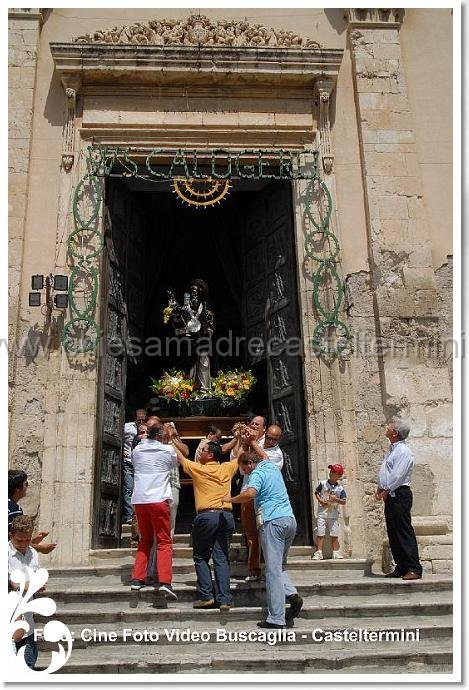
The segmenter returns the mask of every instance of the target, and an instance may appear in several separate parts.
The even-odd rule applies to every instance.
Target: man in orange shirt
[[[219,443],[207,442],[203,448],[198,463],[185,458],[177,447],[175,447],[179,461],[185,473],[192,477],[197,516],[194,521],[192,534],[193,556],[197,578],[197,586],[199,598],[193,605],[194,608],[208,608],[214,605],[216,601],[221,611],[229,611],[233,601],[230,591],[230,571],[229,556],[230,540],[235,527],[231,503],[223,503],[221,499],[230,493],[231,481],[238,469],[238,458],[220,464],[222,453]],[[209,563],[212,557],[215,582],[215,593],[213,589],[211,568]]]

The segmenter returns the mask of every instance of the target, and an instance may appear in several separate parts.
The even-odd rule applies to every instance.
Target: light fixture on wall
[[[31,284],[32,290],[29,294],[29,298],[28,302],[30,307],[42,307],[41,312],[50,314],[54,308],[61,310],[67,309],[68,305],[68,294],[62,294],[68,292],[68,276],[64,275],[55,275],[50,274],[47,276],[36,274],[31,277]],[[45,298],[43,304],[42,296],[42,292],[45,287]],[[60,294],[53,295],[53,291]]]

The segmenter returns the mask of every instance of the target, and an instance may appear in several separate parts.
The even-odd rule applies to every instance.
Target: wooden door
[[[114,181],[107,186],[105,216],[105,244],[101,285],[102,322],[103,328],[98,392],[97,437],[93,523],[93,547],[98,548],[111,548],[119,546],[121,529],[121,465],[123,428],[126,415],[126,382],[142,365],[142,355],[138,353],[138,339],[143,338],[144,280],[144,251],[145,241],[143,223],[133,196],[120,181]]]
[[[256,351],[254,347],[248,357],[248,366],[252,366],[263,360],[267,368],[269,421],[276,422],[282,427],[284,435],[281,444],[285,459],[283,474],[298,524],[296,543],[309,544],[311,537],[311,506],[306,439],[301,330],[299,319],[297,273],[295,261],[293,215],[290,183],[272,183],[261,193],[242,216],[243,240],[244,321],[246,338],[262,338],[265,347]]]

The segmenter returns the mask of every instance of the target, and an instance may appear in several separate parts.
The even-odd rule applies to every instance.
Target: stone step
[[[371,606],[375,612],[373,615],[382,615],[384,605],[412,607],[417,610],[434,608],[436,613],[439,606],[451,607],[452,593],[425,581],[410,583],[402,582],[390,588],[386,582],[366,582],[364,578],[355,581],[337,582],[309,582],[295,580],[296,587],[303,598],[314,597],[316,605],[338,605],[345,612],[349,606]],[[58,589],[50,585],[47,589],[47,595],[53,598],[61,608],[76,608],[79,604],[85,609],[89,609],[89,602],[99,605],[99,611],[125,610],[136,605],[140,602],[166,608],[167,602],[150,587],[133,593],[127,586],[72,586]],[[236,606],[265,606],[265,585],[261,583],[232,582],[231,589]],[[192,583],[179,583],[174,585],[178,598],[176,606],[188,609],[197,598],[196,586]],[[176,604],[171,603],[168,608],[173,609]]]
[[[245,646],[240,647],[238,643],[193,643],[175,646],[173,652],[166,646],[151,644],[127,644],[119,659],[112,645],[99,647],[97,653],[90,653],[89,649],[73,649],[71,658],[59,673],[120,673],[160,674],[165,673],[259,673],[313,673],[332,671],[336,673],[363,672],[367,667],[380,668],[382,672],[399,669],[400,673],[432,670],[432,672],[449,673],[452,667],[451,645],[443,646],[439,640],[428,639],[417,643],[374,644],[368,643],[364,647],[351,644],[346,647],[338,645],[331,647],[325,643],[318,645],[292,644],[288,642],[281,642],[273,645],[266,642],[250,641],[248,655]],[[50,652],[40,652],[38,669],[50,662]],[[290,641],[294,635],[294,631],[288,631]]]
[[[176,621],[185,625],[193,623],[200,626],[210,621],[224,622],[245,621],[257,621],[266,607],[265,592],[259,592],[260,596],[247,606],[239,602],[235,594],[233,609],[227,614],[222,612],[215,606],[209,609],[193,609],[194,598],[189,601],[168,602],[150,592],[129,593],[126,597],[117,602],[113,600],[99,602],[99,610],[88,602],[66,601],[59,602],[57,615],[69,624],[81,623],[92,625],[117,622],[166,621]],[[372,618],[382,620],[383,607],[386,607],[387,617],[402,617],[404,626],[409,624],[409,616],[420,617],[430,616],[435,623],[452,614],[452,600],[445,592],[437,598],[422,593],[418,598],[384,596],[371,598],[361,596],[341,597],[326,597],[319,599],[315,596],[305,597],[300,619],[317,620],[338,617],[345,621],[351,621],[355,618]]]
[[[450,577],[442,575],[430,575],[420,580],[408,581],[380,576],[359,577],[355,576],[349,578],[337,579],[315,577],[309,571],[297,571],[292,578],[295,585],[303,595],[338,596],[351,596],[355,594],[362,594],[367,596],[378,595],[407,596],[422,592],[445,592],[451,594],[453,582]],[[47,584],[47,595],[54,596],[74,595],[86,597],[88,593],[113,596],[122,594],[127,595],[129,591],[127,585],[117,578],[109,585],[98,577],[88,578],[85,582],[75,582],[72,577],[67,581],[50,578]],[[238,579],[231,577],[231,586],[234,593],[253,593],[265,590],[265,582],[245,582],[243,577]],[[178,574],[173,581],[174,587],[182,596],[184,592],[195,593],[195,576],[193,572],[189,574]]]
[[[86,580],[91,582],[91,578],[96,578],[101,582],[105,580],[111,582],[112,578],[125,582],[129,582],[134,561],[133,557],[129,556],[115,563],[112,559],[104,559],[94,565],[70,567],[48,567],[50,581],[56,582],[81,581]],[[310,572],[312,576],[339,576],[344,577],[370,574],[371,562],[364,559],[352,559],[313,561],[309,557],[299,556],[288,560],[288,570],[298,570]],[[173,571],[174,575],[194,573],[194,563],[192,558],[174,558],[173,563]],[[231,573],[233,577],[247,576],[246,563],[231,563]]]
[[[136,551],[136,546],[122,548],[90,550],[90,561],[93,565],[97,563],[111,559],[116,560],[123,558],[134,558]],[[314,554],[311,546],[292,546],[289,551],[289,558],[294,559],[300,556],[310,557]],[[244,546],[236,545],[232,545],[230,549],[230,560],[245,562],[247,559],[247,550]],[[192,558],[193,553],[192,547],[175,543],[173,547],[173,558]]]
[[[173,537],[173,543],[188,546],[191,544],[191,533],[176,533]],[[122,524],[121,533],[121,539],[130,539],[131,535],[131,525]],[[241,532],[236,532],[232,535],[231,540],[231,544],[241,544],[242,542],[243,536]]]
[[[257,620],[231,620],[230,616],[226,616],[223,624],[208,620],[187,622],[182,625],[180,621],[146,621],[142,620],[74,624],[67,623],[72,636],[74,649],[93,648],[108,645],[128,644],[133,642],[171,646],[185,644],[189,641],[218,643],[225,631],[236,638],[238,645],[249,645],[250,641],[240,633],[258,630],[256,623],[266,612],[260,612]],[[353,631],[359,636],[363,630],[384,635],[383,630],[396,635],[403,635],[404,631],[414,635],[418,629],[418,641],[437,639],[444,645],[448,645],[453,638],[452,615],[438,616],[436,623],[423,616],[413,616],[410,626],[407,616],[387,616],[383,629],[383,621],[376,618],[361,618],[357,621],[332,616],[312,622],[307,619],[297,618],[294,625],[295,637],[289,644],[306,645],[315,645],[324,644],[323,633],[337,634],[344,630]],[[38,641],[40,649],[52,648],[53,643],[46,642],[39,636]],[[367,640],[358,639],[345,643],[370,644]],[[328,642],[328,646],[333,647],[335,640]],[[390,637],[388,644],[393,643]],[[415,642],[414,637],[409,638]]]

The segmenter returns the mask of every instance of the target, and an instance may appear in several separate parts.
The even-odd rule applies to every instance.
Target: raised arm
[[[266,452],[265,451],[258,443],[253,437],[250,441],[250,446],[256,455],[264,460],[269,458]]]

